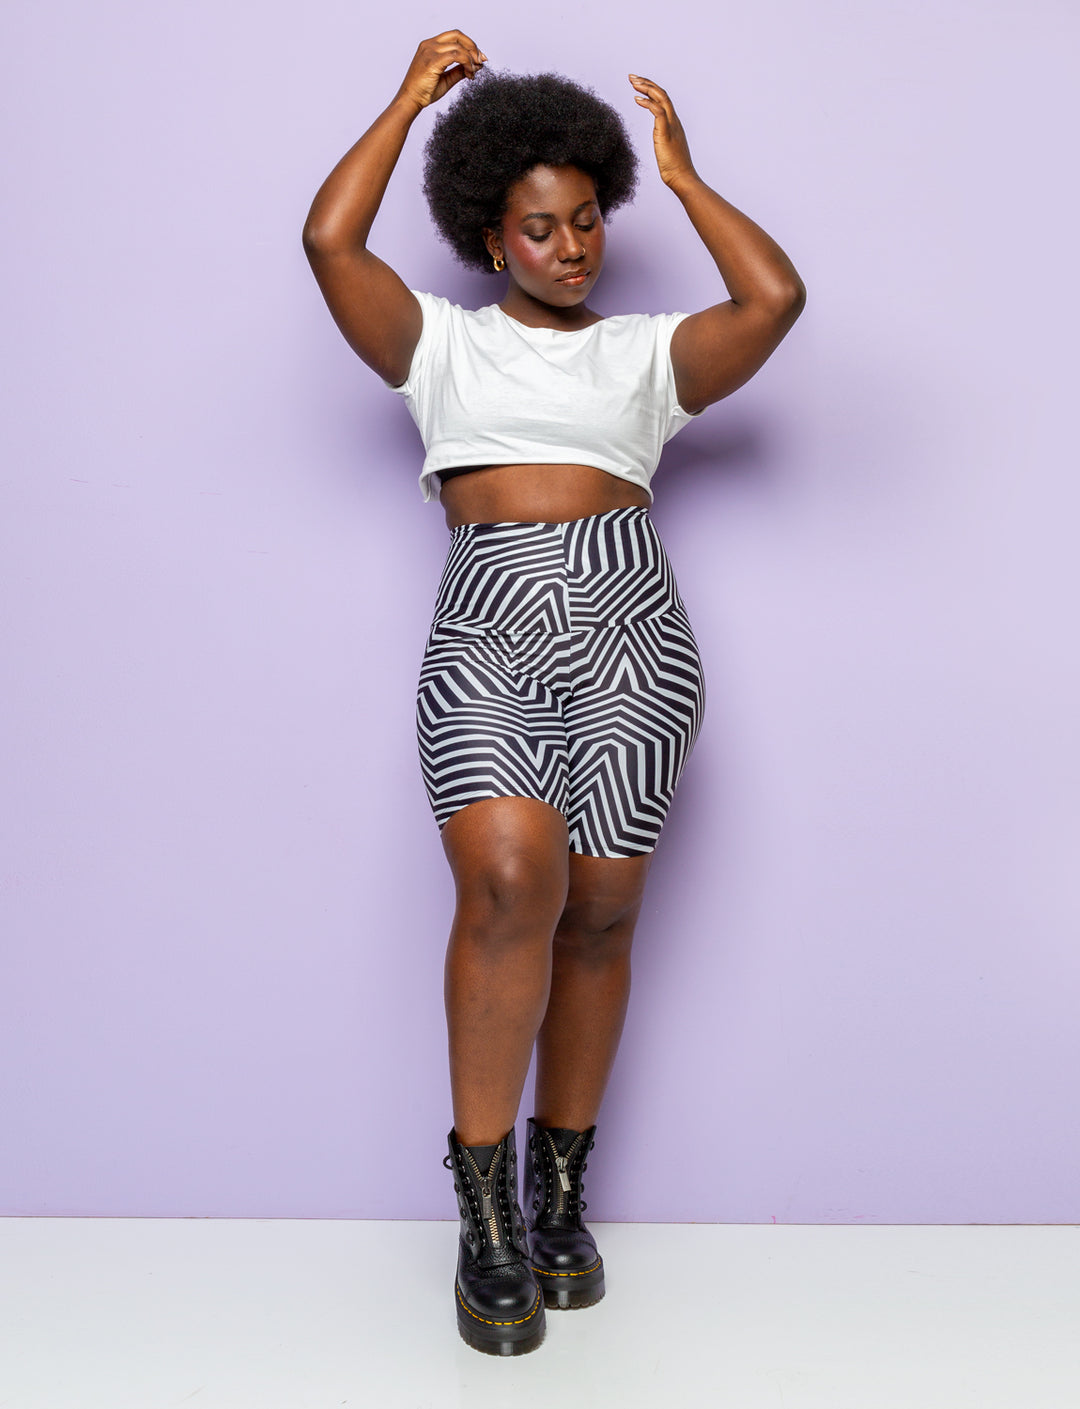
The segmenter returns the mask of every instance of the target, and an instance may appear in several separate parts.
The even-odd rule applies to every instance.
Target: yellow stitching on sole
[[[467,1313],[476,1319],[490,1325],[505,1326],[523,1324],[534,1315],[537,1309],[536,1302],[526,1317],[519,1320],[509,1321],[493,1321],[479,1315],[471,1309],[465,1301],[458,1285],[455,1280],[455,1288],[459,1300]],[[538,1288],[537,1295],[537,1301],[541,1301],[541,1294]]]
[[[602,1260],[599,1256],[595,1263],[588,1267],[579,1271],[556,1271],[550,1270],[540,1267],[535,1264],[531,1264],[533,1270],[539,1274],[554,1277],[568,1277],[584,1275],[594,1271],[601,1266]]]

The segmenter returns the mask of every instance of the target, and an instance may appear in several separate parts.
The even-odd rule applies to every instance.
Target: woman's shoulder
[[[664,311],[659,313],[631,312],[606,315],[595,327],[605,326],[608,331],[614,332],[626,330],[645,331],[651,332],[661,327],[686,317],[685,313]]]
[[[495,304],[486,305],[476,309],[470,309],[444,296],[426,290],[410,289],[422,309],[425,325],[450,327],[475,328],[490,326],[498,326],[501,321],[501,312]]]
[[[651,347],[667,343],[678,324],[688,315],[681,312],[666,312],[654,313],[636,312],[610,315],[594,326],[601,331],[601,338],[609,342],[637,348]]]
[[[490,313],[498,308],[496,304],[486,305],[476,309],[469,309],[447,297],[433,292],[411,287],[410,291],[422,305],[444,312],[469,317],[475,317]]]
[[[613,322],[624,319],[638,326],[654,326],[672,320],[681,319],[689,315],[682,312],[661,311],[657,313],[649,313],[641,312],[615,315],[605,320]]]

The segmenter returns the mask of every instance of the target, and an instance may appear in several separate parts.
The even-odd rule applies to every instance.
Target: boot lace
[[[572,1217],[576,1217],[588,1207],[587,1201],[582,1197],[582,1184],[584,1171],[587,1167],[587,1161],[582,1161],[576,1172],[570,1175],[571,1188],[568,1195],[569,1210]]]
[[[482,1239],[484,1225],[479,1197],[471,1179],[458,1166],[449,1153],[443,1159],[443,1165],[454,1173],[454,1188],[456,1193],[465,1197],[469,1210],[478,1229],[480,1229]]]

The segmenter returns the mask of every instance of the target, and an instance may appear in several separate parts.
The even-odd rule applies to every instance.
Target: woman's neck
[[[592,311],[583,304],[562,307],[548,304],[530,295],[512,282],[499,306],[505,314],[528,327],[549,329],[559,331],[576,331],[602,321],[603,316]]]

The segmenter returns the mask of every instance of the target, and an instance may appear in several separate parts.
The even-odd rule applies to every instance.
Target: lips
[[[574,283],[583,282],[588,276],[591,270],[585,269],[568,275],[559,277],[555,282]]]

